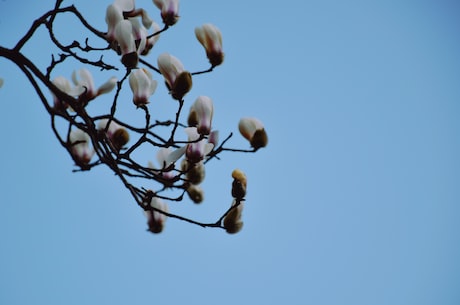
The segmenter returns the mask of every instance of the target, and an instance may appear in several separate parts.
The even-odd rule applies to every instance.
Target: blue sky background
[[[99,168],[87,173],[72,173],[73,162],[52,134],[48,114],[17,67],[0,57],[0,76],[6,80],[0,92],[1,159],[0,236],[0,304],[257,304],[452,305],[460,303],[460,160],[460,34],[460,2],[447,0],[353,1],[239,1],[181,1],[181,20],[161,37],[150,58],[155,64],[157,55],[166,51],[180,58],[186,67],[193,71],[208,67],[204,52],[194,37],[193,28],[209,21],[222,30],[226,60],[215,72],[197,77],[185,103],[187,109],[198,94],[212,96],[215,106],[215,128],[220,130],[222,139],[228,132],[236,132],[231,142],[234,147],[247,147],[247,143],[237,134],[237,122],[242,116],[257,116],[265,123],[270,139],[269,146],[255,154],[222,154],[222,161],[209,163],[205,185],[206,201],[198,207],[187,200],[170,208],[203,221],[214,221],[230,204],[231,171],[238,166],[249,176],[243,231],[233,236],[221,230],[205,229],[169,218],[164,232],[158,236],[146,232],[145,218],[121,184],[107,169]],[[1,0],[0,5],[0,45],[11,47],[26,31],[34,19],[52,7],[55,1],[23,1]],[[111,1],[74,1],[93,26],[105,31],[105,8]],[[50,62],[48,41],[40,35],[24,51],[43,68]],[[160,85],[149,107],[159,117],[171,114],[175,108]],[[61,20],[63,39],[80,35],[83,31],[69,18]],[[137,120],[128,92],[120,110],[128,119]],[[146,8],[155,20],[160,23],[158,11],[151,1],[137,1],[137,6]],[[120,78],[123,72],[110,72],[95,76],[98,85],[114,74]],[[59,74],[69,77],[78,66],[63,66]],[[97,111],[105,106],[103,99],[90,107]]]

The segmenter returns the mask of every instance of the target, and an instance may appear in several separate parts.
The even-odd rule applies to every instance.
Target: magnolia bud
[[[224,59],[224,54],[222,50],[222,36],[220,30],[215,26],[211,24],[206,24],[201,27],[196,27],[195,32],[196,36],[199,41],[204,47],[206,51],[207,56],[212,66],[216,66],[221,64]]]
[[[242,201],[237,207],[233,207],[238,203],[234,200],[232,204],[232,208],[230,211],[225,217],[223,221],[223,225],[227,233],[232,234],[234,234],[238,232],[242,229],[243,225],[243,221],[241,220],[243,205]]]
[[[227,233],[232,234],[238,233],[242,229],[243,225],[243,222],[241,221],[230,221],[226,218],[225,220],[224,218],[224,227]]]
[[[111,138],[112,143],[117,150],[119,150],[125,145],[129,142],[130,137],[128,131],[124,128],[118,128],[113,134]]]
[[[262,147],[265,147],[268,143],[268,137],[266,133],[263,125],[261,121],[255,118],[242,118],[239,122],[238,126],[240,132],[250,143],[253,148],[257,150]]]
[[[194,203],[198,204],[202,202],[204,198],[204,194],[203,190],[200,186],[192,184],[190,184],[186,191],[190,198]]]
[[[181,170],[186,173],[186,177],[188,182],[195,185],[199,184],[204,180],[205,176],[205,168],[203,162],[191,163],[186,159],[183,159],[181,165]]]
[[[163,230],[165,222],[167,218],[166,215],[158,211],[159,210],[168,213],[169,210],[167,204],[162,201],[162,200],[158,198],[153,196],[151,199],[150,204],[151,207],[158,210],[147,210],[146,209],[145,214],[147,218],[148,230],[153,233],[159,233]]]

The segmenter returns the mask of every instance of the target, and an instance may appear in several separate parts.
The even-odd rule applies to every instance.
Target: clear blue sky
[[[193,71],[207,67],[207,61],[193,33],[194,27],[211,21],[222,30],[226,60],[214,73],[197,77],[187,103],[199,95],[209,95],[215,102],[215,124],[223,136],[236,129],[241,116],[258,116],[265,124],[270,138],[269,147],[253,155],[224,154],[221,161],[211,163],[205,184],[206,200],[200,207],[187,201],[172,208],[204,221],[211,221],[230,204],[230,171],[237,166],[246,172],[249,180],[243,231],[231,236],[221,230],[203,229],[170,218],[162,235],[148,234],[144,217],[119,181],[107,170],[100,169],[87,173],[72,173],[73,163],[53,136],[47,114],[30,85],[14,65],[0,58],[0,76],[6,80],[0,92],[1,159],[0,234],[0,305],[27,304],[206,304],[425,305],[455,305],[460,303],[460,56],[460,3],[448,0],[326,1],[188,1],[181,2],[181,20],[163,36],[151,55],[154,63],[157,55],[168,50]],[[31,2],[4,0],[0,2],[0,45],[12,46],[26,31],[33,19],[53,6],[53,0]],[[109,1],[74,1],[76,5],[98,29],[105,30],[104,13]],[[43,38],[25,50],[42,68],[51,61]],[[168,109],[163,86],[150,106],[159,115]],[[151,16],[160,23],[158,12],[151,1],[137,1],[137,5],[148,9]],[[66,38],[83,32],[70,21],[62,27]],[[232,145],[245,148],[246,142],[235,136]],[[69,78],[72,70],[80,66],[61,70]],[[126,108],[135,113],[127,95]],[[99,84],[112,73],[97,77]]]

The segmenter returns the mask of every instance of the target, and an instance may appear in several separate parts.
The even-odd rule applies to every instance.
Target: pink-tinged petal
[[[70,96],[74,97],[78,96],[83,93],[85,89],[81,87],[76,87],[72,86],[69,80],[64,77],[60,76],[53,79],[52,83],[61,91],[65,93]],[[52,93],[54,102],[54,108],[64,110],[68,108],[68,104],[60,100],[56,97],[54,93]]]
[[[121,54],[125,55],[136,51],[135,39],[134,39],[132,23],[128,20],[123,20],[117,23],[115,30],[115,38],[119,45],[121,50]]]
[[[129,79],[129,83],[133,94],[133,101],[137,106],[144,105],[149,103],[149,97],[153,94],[156,89],[157,83],[152,77],[151,73],[145,68],[140,68],[142,69],[137,69],[131,72]]]
[[[215,148],[218,145],[219,141],[219,131],[217,130],[213,130],[215,131],[211,131],[210,135],[209,133],[208,142],[211,143]]]
[[[110,41],[110,42],[115,40],[115,30],[116,26],[120,21],[124,19],[123,14],[121,10],[118,6],[112,4],[107,7],[106,12],[106,17],[105,19],[108,26],[108,31],[106,36],[108,41]]]
[[[109,138],[113,136],[113,135],[118,129],[122,128],[119,124],[113,121],[110,121],[110,124],[107,130],[107,135]],[[109,119],[101,119],[98,123],[98,130],[105,130],[109,121]]]
[[[186,150],[186,146],[183,146],[171,152],[164,160],[165,163],[169,166],[174,163],[178,160],[184,155]]]
[[[173,87],[176,79],[179,74],[185,71],[183,64],[175,57],[167,53],[163,53],[159,55],[157,62],[159,69],[165,80],[170,90]]]
[[[213,104],[212,99],[206,96],[199,96],[195,101],[191,108],[191,111],[195,111],[198,123],[196,127],[199,134],[206,135],[210,134],[213,114]]]
[[[111,77],[111,78],[98,88],[96,95],[99,96],[99,95],[111,92],[115,87],[117,84],[117,78],[115,77]]]
[[[91,159],[95,152],[89,145],[90,139],[89,135],[85,132],[79,129],[75,129],[70,132],[69,137],[69,143],[71,146],[71,150],[73,155],[75,159],[79,165],[85,165],[89,163]]]
[[[188,136],[188,141],[192,143],[187,144],[185,153],[187,160],[191,163],[196,163],[201,161],[205,156],[211,152],[214,146],[212,143],[207,143],[205,139],[198,140],[202,137],[198,133],[196,127],[189,127],[184,129]]]
[[[75,69],[72,74],[72,79],[77,88],[83,92],[88,100],[90,100],[96,97],[96,91],[93,78],[91,73],[86,69],[85,70],[84,68],[77,71]]]
[[[161,14],[164,24],[171,26],[175,24],[178,21],[179,17],[178,12],[179,14],[179,0],[153,0],[154,4],[161,10]]]

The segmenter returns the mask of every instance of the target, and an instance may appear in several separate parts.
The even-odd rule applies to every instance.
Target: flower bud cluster
[[[174,217],[164,200],[180,201],[185,191],[193,203],[200,204],[204,199],[203,181],[206,175],[205,164],[223,151],[234,151],[253,152],[268,145],[268,138],[264,126],[259,119],[251,117],[242,118],[237,125],[241,135],[248,141],[253,150],[233,149],[224,146],[231,134],[218,147],[219,133],[214,129],[214,102],[210,97],[200,94],[190,106],[186,126],[182,121],[184,117],[182,111],[185,102],[184,97],[191,91],[195,75],[210,72],[224,61],[224,56],[221,31],[214,25],[207,23],[195,29],[195,36],[204,49],[211,66],[208,70],[191,73],[178,58],[166,52],[159,52],[156,63],[158,68],[139,57],[148,55],[162,33],[179,20],[179,0],[153,0],[153,4],[158,8],[164,25],[163,29],[151,19],[144,9],[136,7],[135,0],[114,0],[106,9],[107,33],[103,36],[120,57],[127,73],[119,82],[114,76],[97,88],[90,72],[86,69],[74,70],[70,80],[60,75],[51,81],[54,86],[48,84],[53,94],[54,110],[69,121],[67,140],[61,141],[71,154],[75,163],[83,169],[89,169],[101,163],[106,164],[120,176],[124,184],[133,194],[138,204],[144,208],[149,232],[158,233],[163,231],[167,216]],[[222,218],[222,222],[204,226],[223,227],[230,235],[238,232],[243,228],[242,214],[247,188],[247,178],[243,171],[236,169],[232,173],[231,194],[233,198],[231,206]],[[159,84],[152,74],[156,72],[161,75],[172,99],[177,100],[179,106],[174,120],[159,120],[147,107]],[[121,111],[116,102],[122,99],[122,92],[126,87],[128,81],[132,94],[132,103],[145,112],[145,125],[141,122],[125,123],[118,118]],[[90,101],[117,88],[109,114],[95,115],[89,114],[90,107],[83,109]],[[156,162],[141,166],[133,156],[139,156],[135,151],[142,146],[156,149]],[[145,179],[161,185],[156,192],[130,184],[138,179]],[[160,133],[156,134],[156,128],[173,127],[169,138]],[[187,140],[179,140],[175,130],[184,128]],[[181,191],[179,197],[164,195],[169,191]],[[96,162],[90,163],[96,151],[99,158]],[[67,108],[76,112],[74,116],[67,115]],[[133,138],[131,147],[127,146],[130,140],[130,131]]]
[[[116,0],[106,8],[106,21],[108,28],[106,36],[107,41],[122,55],[121,62],[128,68],[134,68],[138,65],[139,55],[147,55],[158,40],[160,29],[159,25],[152,20],[144,9],[136,9],[134,0]],[[153,34],[149,35],[148,30],[153,27]],[[140,22],[138,17],[140,17]]]

